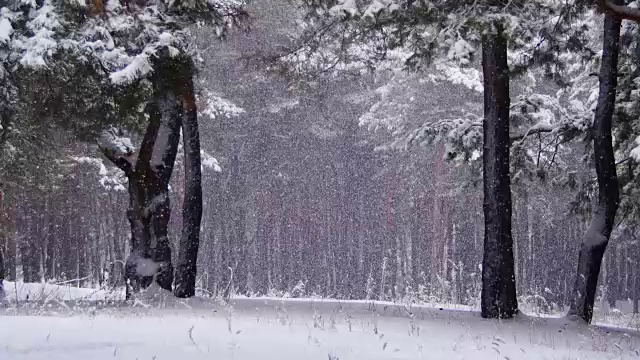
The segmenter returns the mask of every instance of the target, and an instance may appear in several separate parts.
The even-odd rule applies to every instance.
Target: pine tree
[[[104,128],[100,143],[103,153],[129,177],[130,203],[128,213],[132,235],[132,254],[127,263],[127,277],[134,288],[148,286],[154,276],[161,287],[171,289],[173,281],[173,269],[167,234],[169,211],[168,183],[173,169],[184,113],[190,122],[191,137],[197,136],[195,97],[193,86],[194,69],[192,64],[187,27],[198,22],[207,22],[217,28],[220,35],[244,15],[244,2],[233,0],[205,1],[150,1],[121,3],[117,0],[84,2],[46,1],[29,3],[10,1],[2,3],[0,45],[4,55],[0,75],[13,80],[3,84],[0,102],[4,123],[10,122],[11,104],[5,95],[19,87],[20,72],[29,72],[58,81],[80,80],[94,87],[81,86],[70,93],[75,106],[59,109],[56,102],[62,94],[56,92],[50,118],[59,119],[70,113],[70,120],[85,119],[67,122],[68,127],[89,130],[84,132],[85,138],[99,134]],[[139,151],[110,124],[120,127],[133,124],[125,119],[135,118],[133,125],[148,117],[148,124]],[[190,171],[186,182],[200,188],[199,175]],[[199,233],[199,221],[190,221],[191,233]],[[190,160],[197,154],[198,167],[200,149],[193,148],[189,155]],[[197,239],[190,238],[190,248],[197,247]],[[3,139],[9,127],[3,126]],[[55,88],[67,90],[63,85]],[[145,111],[140,110],[146,101]]]
[[[535,2],[479,1],[467,2],[429,1],[370,1],[360,2],[342,0],[338,1],[305,1],[305,5],[313,9],[307,15],[307,28],[297,47],[285,54],[281,59],[294,65],[294,71],[314,74],[321,73],[323,63],[325,68],[352,71],[364,68],[397,67],[408,67],[414,70],[433,68],[445,74],[455,73],[462,84],[485,90],[484,121],[477,123],[478,116],[429,123],[409,136],[409,143],[417,137],[438,137],[444,133],[454,146],[476,145],[483,137],[479,133],[480,128],[484,128],[484,151],[483,165],[485,193],[485,249],[483,269],[482,315],[488,317],[512,317],[517,310],[511,231],[511,212],[509,158],[509,149],[512,141],[521,140],[531,133],[553,132],[559,129],[553,126],[531,128],[521,137],[508,135],[510,118],[509,79],[513,74],[522,73],[534,65],[542,65],[550,69],[547,73],[559,72],[562,63],[557,45],[567,37],[580,42],[574,31],[569,31],[572,18],[583,10],[581,6],[568,6],[560,2]],[[479,77],[474,56],[480,46],[483,56],[484,86],[478,84]],[[517,54],[511,64],[507,63],[508,53]],[[456,157],[454,147],[450,147],[451,153]]]

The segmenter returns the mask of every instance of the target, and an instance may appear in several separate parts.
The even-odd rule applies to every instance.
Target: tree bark
[[[179,253],[177,262],[176,283],[174,294],[178,297],[190,297],[195,295],[195,286],[197,271],[197,260],[200,238],[200,229],[202,213],[201,157],[197,113],[193,84],[193,64],[188,61],[182,64],[182,81],[181,96],[183,115],[183,137],[185,172],[185,177],[183,213],[183,227]]]
[[[617,83],[617,74],[621,18],[611,13],[607,13],[604,22],[603,52],[599,77],[599,95],[593,124],[595,164],[599,191],[598,202],[587,231],[583,237],[579,255],[576,277],[569,313],[569,317],[581,318],[588,323],[591,322],[599,274],[603,257],[614,223],[615,217],[619,203],[619,194],[611,130],[615,102]]]
[[[485,118],[483,123],[484,137],[483,162],[484,200],[483,206],[485,226],[482,276],[481,315],[486,318],[510,318],[517,313],[518,306],[516,297],[511,222],[511,198],[509,164],[509,71],[507,63],[507,44],[502,25],[495,23],[493,29],[483,36],[482,43],[483,56],[482,60],[484,80],[484,114]]]

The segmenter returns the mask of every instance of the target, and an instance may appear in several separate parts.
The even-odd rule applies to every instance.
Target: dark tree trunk
[[[616,303],[618,298],[618,292],[620,279],[619,264],[619,254],[620,249],[618,247],[613,249],[613,253],[610,252],[607,258],[607,272],[609,275],[607,278],[607,299],[609,306],[613,308],[616,307]]]
[[[5,278],[5,272],[4,253],[4,249],[3,251],[4,243],[4,239],[0,239],[0,267],[0,299],[2,299],[2,288],[3,290],[2,284]]]
[[[5,108],[0,108],[0,124],[2,128],[0,131],[0,150],[3,150],[9,138],[9,134],[11,123],[10,118],[11,120],[11,113],[9,109]],[[2,188],[2,182],[0,182],[0,191]]]
[[[182,75],[183,59],[173,59],[165,53],[154,66],[154,75],[153,79],[155,96],[150,112],[151,118],[157,117],[160,124],[153,148],[153,152],[150,161],[153,182],[148,195],[149,208],[153,209],[150,213],[151,247],[152,260],[156,263],[161,265],[156,276],[156,281],[163,289],[172,291],[173,277],[174,273],[170,243],[168,236],[168,228],[171,210],[169,192],[169,184],[173,169],[178,148],[180,129],[183,119],[183,112],[181,108],[181,87],[184,80]]]
[[[633,310],[633,314],[638,314],[639,310],[639,299],[640,293],[638,287],[640,285],[638,282],[638,277],[640,274],[638,270],[639,266],[639,261],[638,256],[640,252],[639,251],[637,242],[632,245],[633,249],[632,264],[632,290]]]
[[[483,205],[485,225],[482,277],[481,313],[484,318],[508,318],[515,315],[518,307],[516,298],[512,235],[511,230],[511,197],[509,167],[509,71],[507,63],[507,44],[501,24],[494,24],[495,28],[483,36],[482,45],[483,54],[482,59],[484,82],[484,114],[485,118],[483,123],[484,137],[483,161],[484,201]]]
[[[185,177],[183,213],[183,226],[179,254],[177,262],[176,283],[174,294],[178,297],[190,297],[195,295],[195,286],[197,270],[197,259],[200,239],[200,229],[202,214],[201,156],[197,114],[193,84],[193,65],[186,60],[182,65],[182,85],[181,96],[183,112],[183,134],[185,173]]]
[[[131,229],[131,253],[126,262],[125,271],[125,280],[127,284],[127,299],[131,298],[132,293],[150,285],[154,277],[161,288],[171,291],[173,280],[173,268],[167,228],[170,218],[170,208],[168,186],[175,162],[182,118],[180,91],[181,78],[180,74],[181,60],[172,58],[165,54],[160,56],[154,65],[154,76],[152,80],[154,87],[153,98],[147,109],[150,119],[137,158],[133,160],[133,148],[125,153],[109,148],[108,143],[101,145],[105,155],[127,174],[129,182],[129,207],[127,214]]]
[[[4,257],[5,249],[8,249],[8,231],[5,229],[8,228],[8,224],[5,224],[5,219],[6,219],[4,207],[4,194],[2,185],[0,182],[0,300],[3,296],[2,288],[3,289],[2,283],[5,278],[5,262]],[[2,145],[0,144],[0,150]]]
[[[570,309],[568,315],[572,317],[579,317],[589,323],[592,319],[593,309],[602,259],[612,231],[615,217],[619,203],[619,194],[611,130],[616,95],[618,59],[621,19],[608,12],[605,17],[604,26],[603,52],[599,79],[600,83],[598,100],[593,124],[595,164],[599,191],[598,202],[587,230],[583,237],[579,255],[576,277]]]

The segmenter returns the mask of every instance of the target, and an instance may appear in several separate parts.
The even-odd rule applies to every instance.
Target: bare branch
[[[612,4],[609,0],[599,0],[600,7],[604,10],[615,14],[619,16],[623,19],[625,19],[640,23],[640,9],[633,8],[628,6]]]
[[[510,142],[513,143],[517,141],[521,141],[525,139],[528,135],[533,135],[552,132],[558,129],[560,129],[560,127],[538,127],[536,128],[531,128],[526,132],[523,134],[515,135],[510,137]]]

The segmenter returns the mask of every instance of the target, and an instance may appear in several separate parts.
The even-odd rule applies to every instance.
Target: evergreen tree
[[[517,311],[511,229],[511,196],[509,166],[509,149],[512,139],[509,135],[510,104],[509,79],[512,74],[524,71],[534,65],[542,63],[556,72],[561,63],[558,45],[561,39],[579,39],[569,30],[570,19],[581,11],[582,7],[551,1],[530,2],[496,1],[453,2],[443,1],[303,1],[312,11],[308,12],[307,31],[302,37],[298,46],[284,56],[284,60],[300,64],[304,59],[305,65],[294,70],[310,73],[327,63],[331,69],[342,63],[341,71],[392,63],[414,69],[424,69],[434,64],[436,70],[452,73],[463,74],[461,83],[477,87],[479,76],[474,58],[478,48],[482,48],[482,66],[484,74],[484,144],[483,165],[485,196],[485,249],[483,268],[482,314],[487,317],[512,317]],[[482,137],[466,134],[479,132],[480,127],[469,126],[470,121],[456,121],[444,126],[434,122],[440,129],[431,130],[432,123],[425,125],[427,133],[437,134],[442,129],[461,127],[459,133],[468,139],[477,139]],[[554,129],[540,127],[527,132],[546,132]],[[458,142],[473,145],[472,140]],[[509,51],[512,61],[508,65]]]
[[[103,129],[108,129],[101,136],[100,145],[105,155],[129,177],[130,203],[128,213],[132,236],[132,251],[127,263],[126,275],[134,289],[149,285],[154,276],[161,287],[171,289],[173,281],[173,269],[167,231],[169,211],[168,183],[173,169],[183,117],[190,121],[190,144],[197,135],[195,96],[193,86],[194,68],[190,56],[188,26],[204,21],[214,25],[220,34],[244,15],[242,1],[231,0],[209,1],[150,1],[122,3],[116,0],[84,2],[46,0],[39,2],[6,1],[2,3],[0,44],[3,52],[2,76],[11,79],[3,84],[1,105],[3,124],[3,139],[7,129],[11,129],[12,104],[6,95],[19,87],[20,72],[34,73],[56,82],[79,81],[83,85],[71,92],[71,107],[60,109],[60,97],[69,91],[63,86],[54,86],[51,105],[43,109],[51,118],[83,121],[68,121],[67,126],[78,129],[90,129],[84,135],[95,135]],[[127,126],[126,118],[139,120],[148,118],[148,124],[139,151],[111,125]],[[200,188],[199,175],[190,170],[186,183]],[[199,162],[200,148],[189,148],[188,156],[191,162]],[[179,267],[179,271],[193,272],[195,258],[188,257],[189,264]],[[192,227],[187,233],[199,233],[199,221],[188,221],[184,225]],[[186,206],[203,200],[196,196],[185,202]],[[180,276],[190,283],[195,281],[195,276]],[[37,93],[26,90],[23,96]],[[197,242],[197,237],[185,242]]]

